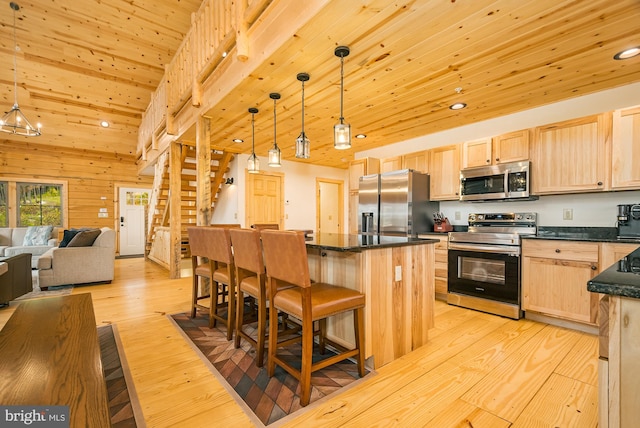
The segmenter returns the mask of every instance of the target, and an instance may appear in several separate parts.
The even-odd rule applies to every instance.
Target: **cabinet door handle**
[[[592,265],[591,268],[593,270],[597,270],[597,266],[596,265]]]
[[[556,254],[557,253],[560,253],[562,251],[559,249],[555,249]]]
[[[500,158],[496,158],[495,161],[498,162],[500,161]]]
[[[602,186],[603,184],[604,183],[600,181],[598,182],[597,183],[598,186]]]
[[[490,159],[487,159],[486,162],[488,165],[490,163]]]

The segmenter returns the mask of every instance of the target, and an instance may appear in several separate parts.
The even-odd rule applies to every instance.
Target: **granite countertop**
[[[585,241],[600,242],[631,243],[636,243],[640,244],[640,237],[634,238],[618,238],[617,233],[617,228],[613,227],[538,227],[537,235],[522,235],[522,239],[536,239],[559,240]]]
[[[640,298],[640,249],[637,249],[586,283],[588,291],[618,296],[636,298]]]
[[[436,239],[421,239],[412,237],[402,236],[370,235],[318,234],[306,242],[307,247],[316,249],[348,252],[360,252],[364,250],[413,245],[420,245],[428,243],[436,243],[440,241]]]

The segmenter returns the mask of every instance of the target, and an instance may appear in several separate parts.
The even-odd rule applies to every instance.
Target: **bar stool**
[[[189,236],[192,258],[193,279],[192,302],[192,317],[195,316],[196,308],[206,308],[198,303],[199,299],[210,297],[209,314],[209,328],[215,327],[217,321],[223,322],[227,327],[227,339],[232,340],[235,316],[235,269],[229,232],[228,228],[205,226],[187,228]],[[198,277],[205,277],[210,279],[210,292],[208,296],[198,296]],[[226,307],[227,311],[226,316],[220,315],[217,310]],[[205,262],[199,262],[198,257],[209,259]]]
[[[364,317],[365,295],[354,290],[324,283],[311,283],[310,278],[304,233],[299,231],[286,231],[262,230],[261,235],[268,281],[267,286],[269,293],[269,315],[274,320],[278,311],[282,311],[302,321],[302,349],[301,370],[286,361],[290,356],[281,358],[277,353],[277,348],[293,343],[294,339],[278,342],[278,332],[277,323],[271,323],[269,327],[268,360],[267,368],[269,376],[273,376],[276,363],[299,380],[301,389],[301,406],[309,405],[311,389],[311,373],[351,357],[356,357],[359,375],[363,377],[365,373],[364,362]],[[314,321],[319,321],[320,327],[324,327],[326,317],[353,310],[355,336],[356,340],[355,349],[343,351],[336,355],[315,363],[312,360],[314,337],[313,327]],[[294,285],[290,288],[278,289],[277,284]],[[324,336],[321,332],[321,343]]]

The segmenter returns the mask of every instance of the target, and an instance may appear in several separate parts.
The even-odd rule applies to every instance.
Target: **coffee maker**
[[[618,210],[617,221],[618,237],[623,238],[636,238],[640,237],[640,204],[629,204],[625,205],[617,205]]]

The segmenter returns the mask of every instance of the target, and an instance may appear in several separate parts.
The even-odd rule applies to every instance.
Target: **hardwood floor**
[[[515,321],[436,302],[435,328],[430,330],[428,344],[378,370],[374,376],[334,398],[313,406],[299,417],[279,426],[364,427],[382,426],[417,427],[597,427],[597,336],[526,320]],[[76,287],[72,293],[91,293],[98,325],[116,322],[147,425],[151,427],[174,427],[253,426],[249,419],[185,341],[165,315],[189,310],[191,277],[171,281],[164,269],[141,259],[116,259],[116,279],[112,284]],[[4,325],[16,306],[0,309],[0,326]]]

